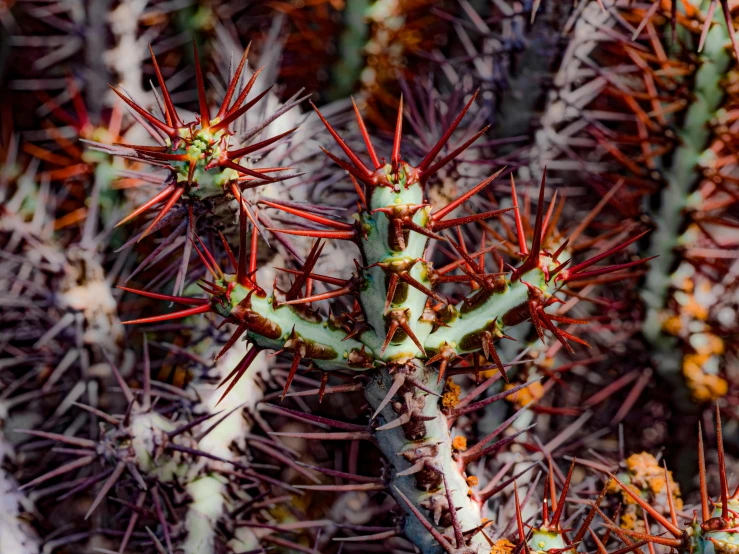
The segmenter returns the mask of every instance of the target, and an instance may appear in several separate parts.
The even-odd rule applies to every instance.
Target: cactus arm
[[[370,355],[365,352],[363,343],[351,338],[347,339],[345,332],[330,321],[315,312],[300,305],[286,305],[277,299],[278,291],[269,296],[256,294],[251,290],[234,282],[232,276],[225,276],[221,283],[227,285],[231,283],[230,303],[220,303],[217,299],[212,304],[215,311],[225,317],[231,317],[248,326],[247,336],[258,348],[279,350],[284,349],[296,349],[301,346],[301,358],[313,361],[318,368],[325,370],[345,369],[354,371],[368,369],[372,364]]]
[[[475,307],[467,309],[465,305],[453,315],[451,321],[446,322],[448,326],[439,327],[427,338],[425,346],[429,352],[438,351],[445,343],[454,348],[457,354],[469,353],[480,349],[480,334],[485,331],[500,331],[505,327],[514,325],[519,322],[514,320],[516,311],[526,309],[526,304],[529,298],[529,289],[526,282],[545,293],[551,293],[551,288],[542,269],[536,268],[524,274],[517,282],[506,281],[504,289],[487,294],[478,291],[467,297],[466,301]],[[481,303],[474,305],[475,299],[483,299]]]

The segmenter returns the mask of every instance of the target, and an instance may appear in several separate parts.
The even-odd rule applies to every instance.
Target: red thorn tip
[[[402,134],[403,118],[403,95],[401,94],[399,102],[393,145],[393,147],[391,159],[392,169],[395,174],[397,180],[397,172],[399,171],[400,159],[400,150]]]
[[[188,305],[203,305],[208,303],[208,299],[202,299],[162,294],[141,290],[121,286],[117,286],[117,288],[127,292],[133,293],[142,296],[155,299],[175,302]]]
[[[431,219],[435,222],[439,221],[471,197],[479,192],[483,189],[499,176],[507,167],[503,167],[491,176],[484,180],[474,187],[447,205],[431,215]]]
[[[638,240],[651,231],[647,230],[608,250],[574,266],[569,269],[570,274],[576,273],[622,250],[634,242]]]
[[[367,130],[363,119],[355,102],[353,97],[351,98],[353,107],[359,127],[369,154],[375,169],[379,169],[382,165],[377,155]]]
[[[472,97],[464,107],[442,136],[417,167],[418,171],[422,172],[427,169],[441,150],[451,137],[454,132],[475,100],[479,92],[479,89],[474,92]]]
[[[270,232],[281,233],[290,235],[310,237],[321,239],[355,240],[356,234],[354,230],[348,231],[329,231],[307,230],[287,229],[267,228]]]
[[[204,83],[204,79],[199,57],[196,41],[193,37],[194,60],[195,66],[196,79],[201,120],[200,125],[203,130],[209,129],[210,125],[210,120]]]
[[[222,119],[228,110],[228,108],[244,67],[247,60],[251,45],[251,41],[247,46],[243,54],[239,64],[229,84],[221,106],[217,114],[217,119]]]
[[[348,145],[344,141],[328,122],[311,100],[310,104],[326,128],[340,147],[355,166],[362,176],[357,177],[361,179],[366,179],[371,176],[371,172]]]
[[[205,304],[177,312],[129,321],[123,322],[121,323],[125,325],[137,324],[154,323],[184,318],[199,314],[205,313],[211,311],[211,308],[209,304]]]

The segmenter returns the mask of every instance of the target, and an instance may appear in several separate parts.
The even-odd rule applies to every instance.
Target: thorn
[[[468,199],[479,192],[499,176],[507,167],[503,167],[491,176],[484,180],[474,187],[441,209],[430,215],[433,222],[438,222]]]
[[[284,389],[282,395],[281,400],[284,400],[285,396],[288,391],[296,373],[300,362],[302,358],[304,348],[302,348],[302,345],[298,344],[295,349],[291,365],[288,376],[285,383]]]
[[[220,120],[223,119],[228,110],[228,108],[244,67],[247,60],[251,45],[250,41],[243,54],[239,64],[229,84],[221,106],[217,114],[216,118]]]
[[[398,487],[394,486],[396,493],[406,505],[413,515],[417,518],[420,523],[433,537],[448,554],[454,554],[456,550],[446,539],[423,515],[411,502]]]
[[[166,215],[183,194],[185,189],[179,186],[171,195],[159,213],[140,236],[136,242],[138,243],[149,234]]]
[[[359,170],[347,163],[342,160],[333,154],[323,147],[319,147],[333,162],[346,171],[351,175],[363,183],[370,186],[372,182],[369,175],[362,175]]]
[[[238,263],[234,255],[223,234],[219,229],[218,233],[227,255],[233,270],[236,271],[238,267]]]
[[[111,89],[115,93],[131,108],[137,113],[146,121],[165,133],[168,137],[175,138],[177,135],[177,130],[173,127],[162,122],[153,116],[115,88],[109,85]]]
[[[392,153],[391,159],[392,171],[395,175],[396,182],[398,179],[398,173],[401,160],[400,154],[403,120],[403,96],[401,92],[400,97],[395,130]]]
[[[148,336],[145,332],[143,335],[143,350],[144,366],[143,387],[144,393],[142,401],[142,410],[147,411],[151,408],[151,363],[148,345]]]
[[[24,490],[47,481],[53,478],[86,466],[92,463],[98,456],[86,456],[58,467],[55,469],[33,480],[20,487],[19,490]]]
[[[552,528],[559,529],[559,524],[564,508],[567,494],[570,484],[574,468],[575,468],[575,461],[573,460],[570,467],[561,492],[555,511],[550,524]]]
[[[270,92],[274,85],[272,85],[266,89],[246,104],[238,108],[232,107],[231,109],[221,121],[211,127],[211,132],[216,132],[222,129],[227,129],[228,126],[248,111],[259,102]],[[263,68],[261,68],[253,74],[252,78],[246,88],[242,92],[234,106],[241,105],[257,76]]]
[[[398,391],[405,382],[405,374],[398,373],[394,378],[393,383],[389,389],[385,396],[373,414],[371,419],[375,419],[384,408],[388,404],[392,398]]]
[[[97,446],[96,442],[92,440],[59,434],[41,431],[20,429],[16,429],[15,432],[34,436],[63,443],[82,448],[95,450]]]
[[[150,298],[174,302],[182,304],[200,306],[208,304],[208,299],[203,299],[169,295],[140,290],[122,286],[116,286],[116,288],[145,297]]]
[[[200,125],[203,130],[206,130],[210,128],[210,119],[204,85],[204,79],[200,63],[197,46],[195,38],[193,38],[194,60],[199,103],[201,120]]]
[[[417,170],[423,173],[430,165],[441,150],[451,137],[454,132],[475,100],[479,92],[478,88],[474,93],[471,98],[447,129],[442,136],[417,167]]]
[[[371,172],[353,151],[338,134],[324,117],[312,101],[309,102],[309,103],[334,139],[339,146],[355,166],[360,173],[361,174],[356,176],[361,180],[365,180],[371,177]],[[324,152],[328,153],[325,149]]]
[[[673,524],[654,508],[641,498],[641,496],[635,492],[629,487],[623,484],[616,476],[609,472],[608,474],[624,491],[652,517],[665,527],[674,537],[678,538],[682,536],[683,532],[678,527]]]
[[[128,215],[119,221],[114,227],[118,227],[136,217],[164,199],[174,192],[176,186],[170,184],[163,190],[147,201]]]
[[[102,411],[90,406],[76,402],[73,402],[72,405],[88,412],[94,415],[99,418],[104,420],[112,425],[116,426],[120,423],[118,419]]]
[[[495,429],[472,447],[465,451],[464,455],[465,465],[481,457],[484,447],[512,424],[516,419],[528,411],[528,407],[534,403],[529,403],[503,422]]]
[[[121,476],[125,468],[125,462],[119,461],[110,477],[107,479],[85,515],[83,520],[87,520],[102,501]]]
[[[260,351],[256,346],[252,346],[236,367],[219,385],[219,387],[233,377],[226,390],[216,404],[216,408],[218,406],[243,376]]]
[[[382,165],[379,160],[368,133],[363,119],[355,102],[353,97],[351,98],[353,107],[360,130],[369,154],[375,169],[379,169]],[[363,201],[363,203],[367,203]]]
[[[208,260],[206,264],[216,280],[223,280],[224,276],[223,272],[219,265],[213,256],[207,248],[201,239],[197,234],[195,237],[202,248],[203,251]],[[195,247],[198,252],[200,256],[200,252],[197,246]]]
[[[138,521],[141,510],[143,507],[146,497],[146,491],[141,491],[138,496],[135,506],[137,509],[132,510],[132,513],[118,551],[118,554],[122,554],[124,553]]]
[[[469,404],[461,408],[456,408],[451,411],[451,415],[455,418],[462,416],[482,408],[516,393],[521,390],[530,386],[535,383],[540,381],[543,377],[538,378],[533,380],[516,386],[491,396],[472,404]]]
[[[528,250],[526,242],[518,200],[515,187],[515,182],[512,173],[510,177],[511,185],[511,195],[515,212],[515,220],[520,252],[525,255],[528,254]]]
[[[306,304],[347,295],[352,295],[356,293],[356,288],[351,282],[349,285],[335,290],[307,297],[295,299],[280,303],[280,305],[289,305]]]
[[[607,251],[593,257],[570,268],[568,272],[570,274],[576,273],[622,250],[634,242],[638,240],[651,231],[647,230],[635,236]]]
[[[262,66],[253,73],[246,85],[242,90],[233,105],[228,110],[226,114],[226,118],[235,113],[241,106],[247,97],[260,73],[264,70],[266,66]],[[257,97],[259,98],[263,97],[267,91],[271,90],[272,86],[270,86],[262,93]]]
[[[651,257],[642,259],[622,264],[618,264],[595,269],[588,272],[580,273],[573,275],[571,270],[567,272],[567,276],[562,278],[563,281],[568,283],[574,281],[582,280],[604,274],[611,273],[646,263],[654,259],[659,256],[653,256]]]
[[[316,223],[336,229],[353,231],[354,227],[353,225],[317,215],[271,201],[260,199],[259,203],[282,211],[286,213],[300,217]]]
[[[239,238],[240,236],[236,281],[243,286],[248,286],[250,283],[247,277],[247,217],[246,210],[242,202],[239,202],[240,209],[239,216]]]
[[[330,231],[310,230],[288,229],[267,228],[268,231],[290,235],[311,237],[321,239],[355,240],[357,235],[355,230],[347,231]]]
[[[411,276],[409,272],[405,271],[397,275],[399,279],[421,292],[427,296],[434,299],[443,304],[448,303],[448,300],[439,294],[424,285]]]
[[[667,497],[669,510],[672,523],[676,526],[678,525],[677,516],[673,500],[668,471],[667,470],[666,462],[663,459],[666,490]]]
[[[487,132],[491,125],[488,125],[442,159],[420,175],[424,181],[437,172],[451,161],[456,158],[477,140],[481,136]]]
[[[698,428],[699,433],[698,440],[699,472],[701,501],[702,519],[703,523],[710,518],[711,514],[709,508],[709,498],[707,489],[705,456],[701,424],[699,421]]]
[[[540,188],[534,229],[533,232],[532,245],[525,261],[516,270],[516,275],[520,276],[539,265],[541,250],[543,221],[544,215],[544,194],[546,186],[546,167],[542,176]]]
[[[218,412],[207,413],[203,415],[196,418],[190,422],[180,427],[166,433],[168,438],[170,440],[179,435],[188,431],[210,419],[222,413],[222,411],[216,411]]]
[[[238,340],[248,329],[248,327],[244,322],[238,325],[236,330],[227,341],[222,348],[214,358],[214,362],[219,360]]]
[[[523,522],[520,503],[517,486],[516,482],[514,480],[514,495],[515,505],[516,519],[519,539],[519,543],[524,545],[526,549],[526,535]]]
[[[718,0],[711,0],[708,10],[706,14],[704,23],[702,29],[699,44],[697,49],[698,53],[702,52],[708,32],[710,29],[713,19]]]
[[[357,180],[351,173],[349,175],[355,189],[365,210],[368,211],[368,207],[365,194]]]
[[[394,298],[398,283],[400,278],[397,273],[392,273],[389,277],[389,282],[387,286],[387,291],[385,303],[383,311],[383,315],[388,313],[391,305]]]
[[[607,523],[606,522],[605,527],[615,532],[617,528],[622,533],[645,542],[654,543],[672,547],[678,547],[682,545],[683,541],[677,538],[672,538],[652,535],[635,531],[623,529]],[[629,545],[634,548],[638,548],[634,545]]]
[[[476,221],[483,220],[495,217],[514,209],[515,208],[507,208],[505,209],[495,210],[457,218],[446,221],[436,223],[432,223],[432,228],[434,231],[438,231],[453,227],[462,225]]]
[[[210,312],[211,308],[209,304],[206,304],[167,314],[165,314],[123,322],[120,322],[124,325],[154,323],[184,318],[199,314]]]
[[[728,522],[731,518],[728,508],[728,497],[729,493],[728,488],[723,440],[722,426],[718,403],[717,402],[715,407],[716,417],[717,445],[718,455],[719,473],[721,493],[722,512],[720,517]]]
[[[290,135],[296,131],[299,127],[296,127],[290,130],[272,137],[237,150],[231,151],[227,151],[226,154],[227,159],[232,160],[237,159],[262,149],[277,142],[283,138]]]
[[[158,63],[151,47],[149,44],[149,48],[157,79],[161,88],[165,104],[167,115],[172,119],[168,123],[177,127],[184,127],[184,124],[178,115],[175,108],[163,77],[160,70]]]
[[[319,241],[318,243],[313,244],[301,271],[297,273],[298,277],[284,296],[289,300],[297,298],[301,291],[303,286],[305,285],[312,274],[311,273],[321,254],[325,244]]]
[[[603,501],[610,487],[612,480],[608,478],[603,488],[593,504],[582,524],[576,533],[572,540],[573,543],[577,543],[581,542],[584,536],[595,516],[598,508]],[[577,461],[576,457],[573,462]]]
[[[453,530],[455,537],[456,548],[461,548],[464,544],[464,536],[457,514],[457,510],[454,503],[452,492],[449,488],[445,473],[443,471],[439,471],[442,477],[443,485],[445,490],[445,494],[448,505]]]
[[[279,180],[275,178],[269,177],[264,173],[258,170],[253,170],[226,159],[221,159],[218,163],[219,167],[231,169],[241,174],[244,174],[252,177],[257,180],[261,181],[263,182],[253,186],[261,186],[268,183],[274,183]],[[231,184],[236,185],[236,182]]]
[[[736,40],[735,31],[733,27],[733,21],[729,5],[728,0],[720,0],[721,5],[727,27],[728,34],[729,34],[735,57],[735,61],[739,61],[739,45]]]
[[[329,376],[328,372],[324,371],[323,371],[321,375],[321,379],[319,391],[319,404],[322,403],[323,398],[325,394],[326,390],[327,383]]]
[[[470,455],[470,450],[466,451],[462,456],[462,460],[465,466],[503,448],[517,439],[521,435],[531,430],[536,425],[531,425],[529,426],[479,450],[475,450]],[[475,445],[476,448],[479,445]]]
[[[486,359],[492,358],[500,373],[506,383],[510,383],[503,364],[499,356],[495,347],[492,333],[486,331],[482,333],[481,342],[482,349]],[[496,324],[497,316],[493,322],[494,327]]]

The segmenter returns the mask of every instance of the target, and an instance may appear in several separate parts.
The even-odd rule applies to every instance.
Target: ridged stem
[[[666,304],[671,276],[677,256],[676,249],[680,243],[680,235],[690,195],[700,179],[701,158],[708,146],[711,135],[710,123],[721,106],[725,93],[721,84],[731,64],[731,55],[727,49],[729,39],[725,24],[714,24],[709,32],[703,50],[699,56],[700,66],[694,77],[693,99],[686,113],[679,135],[680,145],[672,155],[672,163],[665,172],[667,185],[661,193],[659,210],[654,216],[657,227],[652,237],[650,256],[660,256],[652,261],[642,295],[648,311],[643,328],[644,334],[659,350],[660,357],[659,370],[664,374],[679,372],[681,359],[676,344],[676,339],[662,333],[662,314]],[[705,11],[709,2],[703,2]]]
[[[482,524],[481,507],[468,496],[469,487],[459,463],[453,456],[452,438],[449,431],[448,421],[440,409],[438,398],[420,390],[411,384],[405,384],[381,411],[377,418],[382,425],[395,421],[408,405],[418,407],[424,418],[434,418],[428,421],[420,421],[418,417],[411,417],[411,421],[405,425],[387,430],[375,430],[376,443],[391,465],[391,473],[389,481],[391,492],[407,514],[405,530],[407,536],[423,554],[439,554],[444,550],[412,513],[402,497],[397,493],[398,489],[429,520],[433,521],[434,507],[446,505],[446,495],[440,474],[430,467],[435,466],[442,471],[451,492],[459,523],[464,531],[472,530]],[[405,374],[429,389],[440,394],[444,383],[437,383],[438,371],[431,371],[419,363],[407,366],[383,368],[375,374],[366,389],[366,397],[374,411],[378,408],[398,375]],[[480,532],[472,538],[471,551],[485,552],[489,546]],[[439,530],[451,537],[448,510],[441,510],[442,522],[436,522]],[[397,474],[420,462],[425,462],[426,466],[418,472],[411,475],[401,476]]]

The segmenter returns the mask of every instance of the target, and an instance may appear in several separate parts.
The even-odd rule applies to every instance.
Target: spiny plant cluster
[[[111,552],[201,553],[324,552],[611,554],[672,552],[734,554],[739,546],[739,491],[730,488],[737,451],[736,326],[739,301],[736,132],[737,8],[729,0],[536,2],[400,1],[240,4],[214,0],[202,4],[116,1],[106,19],[96,6],[31,1],[0,8],[12,52],[5,93],[24,110],[4,116],[0,145],[0,353],[0,553]],[[309,99],[295,82],[327,84]]]

